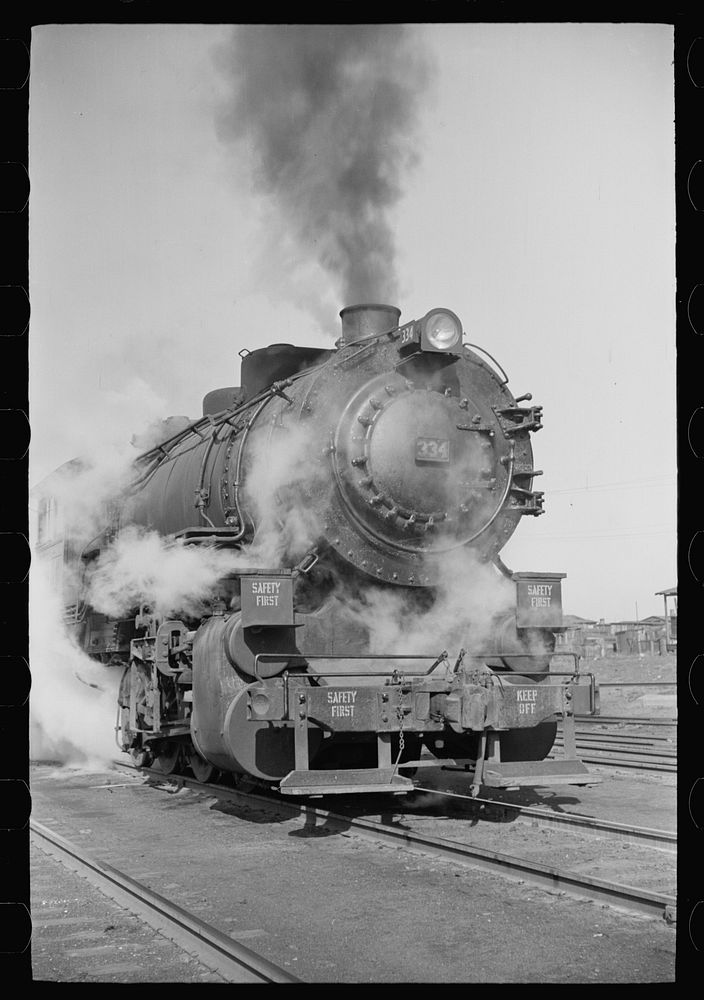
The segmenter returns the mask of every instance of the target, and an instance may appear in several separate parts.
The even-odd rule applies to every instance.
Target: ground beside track
[[[226,805],[209,796],[165,785],[158,789],[118,772],[88,774],[37,766],[32,771],[33,817],[193,912],[302,979],[313,982],[661,982],[674,981],[675,929],[660,921],[633,916],[400,849],[378,846],[355,836],[307,827],[302,819],[273,818],[259,810]],[[35,928],[35,947],[51,949],[52,925]],[[103,951],[97,956],[108,968],[120,959]],[[35,884],[40,896],[48,891]]]
[[[600,702],[601,714],[607,716],[612,715],[639,716],[657,718],[677,718],[676,688],[670,685],[677,680],[677,662],[675,653],[668,653],[661,655],[648,653],[641,655],[609,655],[604,657],[582,659],[580,666],[581,673],[594,673],[598,684],[638,682],[647,683],[647,687],[600,688]],[[649,685],[659,683],[671,686],[654,687]]]
[[[510,813],[500,817],[494,809],[484,821],[485,809],[477,811],[473,804],[445,798],[440,794],[417,792],[403,809],[397,801],[388,803],[391,810],[384,818],[399,826],[436,838],[453,840],[579,874],[676,897],[676,857],[644,846],[616,842],[577,830],[546,828],[534,829],[531,820]],[[624,824],[674,831],[675,809],[675,787],[660,782],[655,792],[650,782],[603,773],[603,784],[589,788],[559,786],[551,791],[547,788],[484,794],[506,804],[528,805],[554,813],[570,813]],[[467,793],[467,778],[460,774],[432,769],[422,779],[425,786]],[[324,803],[330,810],[375,819],[381,815],[368,798],[364,807],[347,797],[345,802],[328,797]]]
[[[88,881],[32,843],[30,857],[31,879],[31,903],[33,934],[31,943],[33,980],[43,982],[184,983],[227,982],[221,977],[91,885]]]

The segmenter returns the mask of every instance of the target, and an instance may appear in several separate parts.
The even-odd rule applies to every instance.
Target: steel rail
[[[150,773],[162,782],[169,781],[220,797],[260,804],[267,809],[324,821],[328,829],[339,829],[342,833],[351,830],[361,835],[395,844],[401,842],[411,849],[433,854],[441,858],[531,884],[583,898],[592,899],[611,906],[662,918],[674,923],[676,919],[676,899],[670,896],[585,876],[486,849],[416,833],[362,818],[343,815],[311,805],[230,789],[214,784],[205,784],[181,775],[166,776],[148,769],[120,763],[120,767]]]
[[[552,828],[571,829],[636,845],[646,846],[676,854],[677,834],[671,831],[636,826],[598,819],[573,813],[550,813],[543,809],[521,805],[494,799],[474,798],[458,793],[418,786],[415,790],[421,792],[428,792],[444,797],[464,800],[470,810],[474,804],[504,813],[513,813],[518,817],[530,820],[531,825]]]
[[[593,716],[575,715],[575,720],[581,724],[612,725],[628,724],[638,726],[660,726],[677,727],[677,719],[658,719],[643,717],[615,716],[602,716],[604,715]]]
[[[677,687],[677,681],[652,681],[648,682],[644,681],[616,682],[603,682],[599,681],[597,685],[601,688],[643,687],[655,686],[656,687]]]
[[[633,747],[625,746],[581,745],[577,742],[577,754],[580,758],[585,754],[589,755],[602,756],[606,759],[621,759],[640,764],[645,767],[654,764],[676,768],[677,758],[676,753],[665,753],[654,748]],[[563,749],[564,745],[562,741],[556,740],[554,748]]]
[[[630,768],[643,771],[651,771],[667,773],[676,773],[677,769],[676,761],[671,763],[664,763],[660,761],[652,761],[645,759],[639,760],[632,758],[620,757],[612,751],[603,751],[599,754],[579,753],[579,758],[582,762],[615,768]],[[550,753],[549,758],[554,759],[555,755]]]
[[[642,733],[600,732],[587,729],[576,729],[576,739],[586,742],[602,742],[613,745],[625,744],[630,745],[652,745],[669,744],[674,747],[675,737],[670,735],[661,735]],[[558,734],[562,728],[558,726]]]
[[[197,955],[198,959],[232,983],[298,983],[303,982],[164,897],[106,863],[89,856],[80,848],[37,821],[30,819],[30,829],[32,834],[50,846],[50,852],[63,862],[68,857],[72,866],[85,875],[105,893],[146,921],[185,950]]]
[[[628,757],[638,757],[658,759],[662,762],[675,761],[678,755],[674,748],[668,749],[655,745],[641,745],[634,743],[613,743],[606,741],[581,739],[577,736],[576,743],[577,750],[584,750],[588,752],[597,751],[617,755],[621,754]],[[563,745],[563,739],[558,735],[554,745],[559,747]]]

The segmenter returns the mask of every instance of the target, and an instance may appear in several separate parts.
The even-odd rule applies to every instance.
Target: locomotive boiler
[[[401,324],[397,307],[359,304],[341,310],[342,336],[327,350],[277,344],[241,354],[241,386],[215,390],[205,397],[203,417],[176,430],[138,458],[130,485],[111,507],[111,523],[81,557],[87,582],[98,557],[129,527],[158,532],[170,545],[212,547],[232,558],[199,613],[172,607],[167,617],[146,602],[118,622],[82,604],[75,623],[85,650],[122,665],[117,731],[121,748],[167,773],[188,765],[201,780],[218,771],[253,777],[294,796],[357,791],[409,791],[416,768],[439,762],[466,769],[471,788],[596,782],[575,755],[574,715],[596,711],[594,678],[579,673],[576,657],[560,670],[550,670],[561,618],[561,573],[510,572],[498,555],[522,518],[543,513],[543,494],[535,489],[531,435],[541,428],[542,412],[528,394],[514,399],[502,370],[487,354],[464,344],[461,321],[450,309],[434,308],[420,319]],[[564,725],[565,758],[548,760],[559,719]]]

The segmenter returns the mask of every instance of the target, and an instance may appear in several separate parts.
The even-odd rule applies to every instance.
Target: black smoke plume
[[[430,67],[414,28],[403,25],[238,26],[226,51],[221,49],[216,56],[234,82],[234,97],[217,121],[221,138],[241,140],[249,151],[257,190],[272,196],[292,236],[305,255],[316,259],[333,278],[345,304],[374,301],[395,302],[398,295],[394,239],[388,213],[402,195],[404,178],[417,159],[414,130],[421,96],[430,81]]]

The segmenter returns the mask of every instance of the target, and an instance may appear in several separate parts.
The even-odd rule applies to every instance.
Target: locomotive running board
[[[281,780],[278,788],[281,793],[291,795],[322,795],[352,793],[372,793],[377,792],[397,794],[413,791],[414,786],[411,780],[394,772],[394,768],[375,768],[369,769],[318,770],[294,770]]]
[[[556,784],[591,785],[602,782],[602,776],[589,771],[582,761],[575,759],[562,759],[556,760],[509,762],[485,762],[482,780],[483,785],[496,788],[551,785]]]

